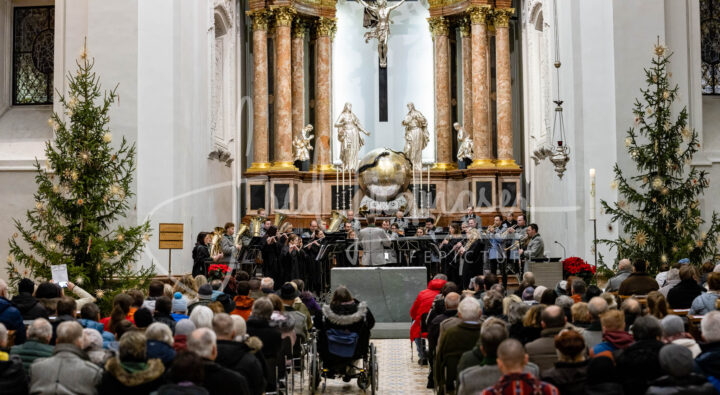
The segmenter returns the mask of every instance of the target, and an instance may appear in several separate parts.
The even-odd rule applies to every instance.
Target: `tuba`
[[[250,220],[250,227],[249,225],[250,232],[252,237],[260,237],[261,235],[261,231],[263,224],[265,220],[265,217],[260,216],[256,216]]]
[[[340,230],[340,226],[347,220],[347,217],[337,211],[333,210],[331,213],[331,218],[330,223],[328,227],[328,232],[336,232]]]
[[[216,227],[214,230],[212,239],[210,247],[210,253],[211,257],[222,253],[221,243],[224,233],[224,229],[221,227]]]
[[[237,245],[241,244],[242,240],[242,237],[249,229],[248,225],[242,223],[239,228],[234,237],[234,244]]]
[[[287,217],[287,215],[282,213],[276,212],[274,221],[274,225],[279,229],[281,226],[285,221]]]

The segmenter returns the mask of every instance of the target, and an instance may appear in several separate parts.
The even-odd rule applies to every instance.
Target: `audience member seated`
[[[573,326],[577,328],[587,329],[591,325],[592,319],[589,310],[588,303],[584,302],[580,302],[572,305],[570,309],[571,313],[571,318]]]
[[[653,316],[645,315],[647,316],[638,317],[632,327],[632,331],[635,343],[626,348],[617,358],[617,367],[626,394],[638,394],[645,393],[650,382],[659,377],[662,373],[659,365],[658,356],[660,349],[664,345],[661,341],[662,333],[659,320]]]
[[[100,321],[100,308],[94,303],[87,303],[80,309],[81,317],[78,321],[83,327],[97,330],[101,335],[104,345],[115,340],[113,334],[104,330],[104,325]]]
[[[83,351],[88,355],[88,359],[101,368],[103,369],[107,360],[115,356],[114,351],[103,347],[103,338],[97,330],[89,328],[83,328],[83,342],[84,346]]]
[[[210,308],[206,306],[198,306],[190,315],[190,319],[193,323],[197,329],[202,328],[212,328],[212,321],[214,314]]]
[[[434,376],[433,367],[437,345],[440,334],[440,324],[446,320],[457,316],[457,311],[460,300],[460,295],[455,292],[451,292],[439,301],[444,304],[444,308],[441,313],[432,317],[432,321],[427,324],[428,332],[427,338],[428,340],[428,355],[429,371],[427,388],[434,388]],[[430,315],[427,319],[431,319]]]
[[[197,301],[197,293],[198,287],[193,277],[189,274],[184,274],[181,278],[173,287],[173,293],[175,294],[180,293],[183,300],[186,306],[193,303]]]
[[[669,344],[662,347],[659,353],[659,363],[665,375],[653,381],[645,394],[651,395],[688,394],[705,394],[710,395],[717,394],[715,387],[702,375],[693,372],[694,366],[693,355],[687,348],[673,344]]]
[[[182,351],[187,349],[187,338],[196,328],[195,324],[189,319],[182,319],[176,323],[175,334],[173,338],[173,347],[177,352]]]
[[[519,303],[510,305],[508,311],[509,337],[514,338],[522,342],[524,341],[524,332],[523,319],[527,312],[530,308],[530,306],[524,303]]]
[[[716,303],[720,294],[720,273],[715,272],[708,274],[707,283],[708,291],[699,295],[694,299],[690,308],[689,314],[694,315],[704,315],[712,311],[716,310]]]
[[[247,333],[260,339],[263,345],[261,351],[266,364],[266,369],[267,391],[274,391],[275,387],[275,368],[278,364],[280,355],[281,339],[281,332],[276,328],[270,326],[270,322],[273,311],[273,306],[271,301],[266,297],[262,297],[255,300],[251,315],[246,323],[247,327]]]
[[[250,393],[254,395],[259,395],[265,392],[266,385],[262,363],[256,356],[262,346],[260,340],[256,337],[251,337],[245,341],[236,341],[235,339],[238,334],[235,328],[234,320],[230,315],[221,313],[216,315],[213,319],[213,329],[217,337],[217,356],[215,360],[216,363],[245,377],[248,382]]]
[[[451,393],[455,391],[454,382],[457,376],[457,365],[463,353],[473,348],[479,338],[481,323],[482,309],[477,299],[470,297],[466,297],[460,303],[458,307],[458,316],[462,321],[457,325],[447,329],[439,338],[433,371],[434,375],[435,386],[439,394]]]
[[[483,307],[483,317],[498,317],[506,321],[507,317],[503,315],[503,298],[502,293],[495,290],[490,290],[484,293],[482,300]]]
[[[275,291],[275,283],[273,278],[269,277],[263,277],[261,281],[261,290],[263,294],[262,296],[276,292]]]
[[[265,296],[265,294],[261,289],[261,280],[257,278],[250,278],[252,279],[248,280],[248,285],[250,290],[248,295],[255,300],[261,297]]]
[[[306,325],[308,330],[312,329],[312,319],[313,315],[308,308],[301,298],[303,292],[304,282],[299,279],[295,279],[288,283],[290,285],[294,288],[296,294],[292,301],[283,299],[283,303],[292,306],[295,311],[298,311],[305,315],[305,319]],[[305,295],[308,296],[316,303],[311,293]],[[319,305],[317,309],[319,312]]]
[[[622,302],[621,309],[625,316],[626,330],[630,330],[636,318],[642,314],[642,306],[638,300],[634,298],[628,298]]]
[[[539,338],[526,344],[526,350],[531,362],[537,364],[540,370],[541,375],[547,370],[553,367],[553,366],[558,359],[558,355],[555,348],[555,337],[564,327],[567,321],[564,313],[560,307],[555,305],[550,305],[541,313],[541,322],[542,330]]]
[[[523,296],[524,293],[527,288],[533,288],[534,291],[535,283],[535,275],[531,272],[525,272],[522,277],[522,281],[520,283],[518,288],[515,292],[515,296],[516,295],[524,299]]]
[[[285,312],[285,309],[281,299],[274,293],[272,294],[268,294],[267,297],[273,305],[273,312],[270,321],[270,326],[279,329],[282,335],[282,339],[289,338],[291,342],[291,348],[296,344],[298,330],[299,332],[304,331],[304,317],[300,318],[293,314],[289,314]],[[296,329],[296,322],[300,327]]]
[[[499,370],[503,375],[496,384],[485,389],[481,395],[509,394],[518,395],[532,394],[549,395],[554,395],[559,394],[558,389],[551,384],[541,381],[530,373],[526,372],[525,368],[528,363],[528,355],[520,342],[514,339],[507,339],[500,344],[497,351],[498,356],[497,361]]]
[[[188,340],[188,350],[194,353],[203,359],[204,375],[203,387],[211,394],[250,394],[248,382],[241,374],[223,367],[215,362],[218,352],[215,333],[210,328],[199,328],[192,332]]]
[[[62,288],[56,284],[48,281],[49,282],[43,282],[38,285],[35,291],[35,297],[38,301],[46,310],[47,317],[56,315],[55,314],[57,300],[62,296]]]
[[[548,288],[542,285],[536,286],[533,292],[533,299],[538,303],[540,303],[543,294],[547,289]]]
[[[548,306],[553,305],[558,296],[558,293],[553,289],[546,289],[542,294],[539,303]]]
[[[318,349],[324,361],[328,361],[332,363],[333,359],[328,353],[327,332],[333,329],[343,331],[347,331],[359,334],[354,359],[358,359],[369,349],[370,332],[376,323],[373,314],[367,306],[366,302],[361,302],[355,299],[347,288],[340,286],[333,293],[330,304],[322,306],[322,316],[316,321],[315,325],[320,332],[318,339]]]
[[[694,301],[701,293],[706,292],[704,288],[698,284],[698,277],[695,268],[689,264],[680,266],[680,282],[668,292],[667,300],[670,307],[674,309],[689,309]]]
[[[657,282],[661,289],[665,284],[666,284],[668,272],[670,268],[669,264],[667,263],[661,263],[659,270],[655,277],[655,278]]]
[[[610,357],[604,356],[600,356],[591,359],[588,366],[588,372],[585,389],[587,395],[623,394],[623,388],[617,373],[614,361]]]
[[[200,286],[198,290],[198,301],[190,305],[188,311],[191,316],[194,309],[200,306],[207,306],[213,302],[212,295],[212,288],[210,284],[205,284]]]
[[[18,309],[8,300],[8,291],[7,284],[4,280],[0,279],[0,322],[5,326],[8,331],[15,331],[14,344],[21,344],[25,342],[26,336],[26,331],[22,315]]]
[[[647,303],[648,313],[658,319],[662,319],[669,314],[668,305],[665,297],[658,291],[653,291],[648,294],[647,299]]]
[[[297,290],[293,285],[294,284],[288,282],[282,286],[278,292],[279,299],[281,300],[285,314],[293,318],[295,330],[295,334],[299,337],[301,342],[303,342],[308,338],[309,332],[309,327],[307,323],[308,321],[312,322],[309,316],[304,314],[304,313],[295,309],[295,300],[299,294]]]
[[[131,331],[122,335],[119,341],[119,349],[118,356],[110,359],[106,363],[102,381],[98,389],[99,394],[112,394],[127,395],[129,391],[140,394],[149,394],[164,384],[164,377],[165,367],[160,359],[148,359],[147,352],[147,340],[145,335],[138,331]]]
[[[633,267],[629,259],[621,259],[618,264],[618,268],[615,276],[609,279],[606,287],[604,292],[616,292],[619,290],[620,286],[624,280],[628,278],[632,274]]]
[[[176,322],[180,321],[182,319],[186,319],[190,317],[187,314],[188,310],[187,305],[187,301],[180,292],[175,292],[172,300],[171,315],[172,319]]]
[[[508,334],[504,321],[495,318],[491,318],[483,323],[478,344],[470,351],[464,353],[458,365],[458,395],[466,395],[475,394],[496,383],[502,376],[497,364],[497,350],[499,346],[504,340],[508,338]],[[531,374],[535,377],[539,377],[539,371],[538,366],[529,361],[523,371]]]
[[[575,302],[572,297],[565,295],[559,295],[555,300],[553,304],[561,308],[565,316],[568,321],[572,321],[572,312],[571,308],[575,305],[584,302]]]
[[[49,314],[43,305],[39,303],[37,299],[33,296],[35,284],[30,278],[23,278],[18,283],[17,290],[18,288],[18,294],[13,297],[11,301],[14,306],[19,310],[24,321],[30,321],[39,318],[48,318]]]
[[[27,376],[25,369],[23,369],[23,361],[18,355],[10,355],[2,350],[6,350],[8,345],[8,329],[0,322],[0,388],[3,394],[18,395],[24,395],[28,393]]]
[[[37,394],[64,394],[68,393],[89,394],[97,393],[96,387],[100,384],[103,374],[102,369],[86,359],[86,354],[82,351],[83,341],[83,328],[77,321],[68,321],[60,324],[57,329],[56,345],[52,357],[38,359],[30,367],[30,393]]]
[[[601,323],[601,315],[608,311],[608,303],[601,297],[593,297],[588,303],[588,312],[590,316],[590,325],[582,332],[587,349],[590,350],[603,341],[603,333]]]
[[[154,313],[155,307],[155,303],[158,298],[163,296],[164,292],[164,284],[157,280],[153,280],[150,284],[148,290],[148,297],[144,301],[141,307],[148,309],[152,313]]]
[[[606,302],[608,311],[609,310],[618,309],[618,297],[610,293],[606,292],[605,292],[600,295],[601,299],[602,297]]]
[[[581,279],[574,279],[571,286],[572,292],[571,296],[574,302],[577,303],[583,301],[585,294],[587,290],[587,284]]]
[[[636,295],[646,295],[652,291],[657,291],[659,288],[657,281],[647,273],[647,262],[643,259],[636,259],[633,263],[633,271],[621,284],[618,291],[619,295],[627,296]]]
[[[438,274],[428,283],[427,288],[419,293],[412,306],[410,312],[410,317],[412,321],[410,332],[410,340],[415,343],[420,365],[428,364],[427,358],[422,340],[423,337],[427,337],[427,332],[423,333],[421,330],[423,316],[429,313],[435,298],[447,281],[447,277],[442,274]]]
[[[102,319],[100,321],[104,326],[104,330],[114,334],[116,331],[116,326],[123,320],[129,320],[130,322],[134,322],[133,318],[129,316],[131,306],[133,302],[133,298],[129,295],[125,293],[119,293],[114,297],[110,316]]]
[[[708,377],[711,376],[716,378],[720,378],[720,311],[712,311],[704,316],[701,322],[701,330],[703,339],[706,343],[701,345],[702,352],[695,360],[696,371]]]
[[[537,304],[530,307],[523,318],[523,330],[521,343],[526,344],[539,338],[543,329],[542,326],[541,319],[542,313],[545,308],[544,305]]]
[[[167,372],[167,383],[159,388],[158,387],[157,395],[178,395],[182,394],[195,395],[208,395],[209,393],[202,385],[205,379],[205,371],[203,367],[203,359],[191,352],[183,351],[176,356],[171,369]]]
[[[602,342],[594,346],[590,351],[590,357],[605,356],[614,361],[613,353],[617,350],[623,350],[629,347],[634,341],[633,336],[625,330],[625,316],[621,311],[615,310],[610,310],[601,315],[602,337]]]
[[[141,290],[137,289],[132,289],[127,291],[127,295],[129,295],[132,299],[132,303],[130,307],[130,310],[128,314],[128,319],[134,323],[134,315],[137,310],[143,307],[145,300],[145,296]]]
[[[175,319],[171,316],[172,310],[172,303],[171,299],[166,296],[162,296],[157,298],[155,302],[155,310],[153,316],[153,321],[163,323],[169,327],[172,332],[174,332],[176,323]]]
[[[136,311],[134,315],[135,325],[139,330],[144,331],[154,322],[153,318],[153,314],[148,308],[142,307]]]
[[[597,285],[592,285],[588,286],[582,301],[586,302],[593,298],[593,297],[600,296],[603,292],[602,288],[601,290]]]
[[[666,299],[669,291],[681,282],[679,272],[678,268],[671,268],[667,273],[666,280],[663,286],[658,290]]]
[[[575,330],[567,329],[562,331],[555,337],[554,341],[558,356],[558,362],[556,362],[553,368],[547,370],[541,374],[541,378],[545,381],[556,386],[562,395],[584,395],[587,375],[588,361],[585,356],[585,352],[586,348],[583,336]]]
[[[53,333],[53,329],[49,321],[44,318],[36,318],[27,329],[27,341],[20,345],[13,345],[9,354],[18,356],[22,361],[25,372],[28,373],[31,365],[36,359],[50,357],[53,353],[54,348],[49,344]]]
[[[249,296],[250,289],[248,281],[239,281],[237,284],[237,294],[234,298],[235,308],[230,314],[237,315],[241,316],[243,319],[247,320],[251,313],[254,300],[253,298]]]
[[[145,335],[147,339],[147,359],[160,359],[163,363],[166,369],[171,365],[176,355],[176,352],[173,347],[174,342],[172,333],[169,327],[165,324],[161,322],[155,322],[149,326],[145,332]]]
[[[685,330],[683,319],[676,315],[668,315],[661,320],[661,327],[663,335],[662,341],[666,344],[674,344],[688,348],[691,351],[693,359],[697,357],[701,353],[701,349],[694,338],[687,332]]]

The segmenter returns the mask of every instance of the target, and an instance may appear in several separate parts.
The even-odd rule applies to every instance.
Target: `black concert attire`
[[[517,226],[517,220],[514,219],[510,221],[504,220],[502,224],[504,227],[509,228],[513,226]]]
[[[313,291],[319,294],[321,291],[321,276],[323,275],[322,264],[316,260],[321,248],[321,242],[314,243],[318,239],[314,237],[309,240],[307,244],[302,247],[305,252],[305,275],[304,279],[307,290]]]
[[[273,278],[277,287],[283,284],[280,280],[282,277],[282,269],[279,260],[281,249],[281,244],[276,240],[272,243],[268,243],[268,236],[267,234],[262,237],[261,244],[261,249],[263,261],[263,276]]]
[[[299,251],[294,248],[291,250],[289,245],[283,245],[281,255],[282,277],[282,284],[292,281],[294,279],[299,279],[303,278],[305,255],[304,251],[300,250]]]
[[[448,239],[448,243],[440,245],[441,255],[441,269],[442,273],[447,274],[448,280],[460,285],[459,265],[461,257],[459,253],[456,253],[457,250],[453,249],[457,243],[462,243],[463,239],[460,235],[453,235]]]
[[[485,240],[481,237],[473,242],[463,255],[460,261],[461,269],[462,285],[461,289],[467,289],[472,278],[479,275],[483,274],[484,262],[484,258]]]
[[[211,259],[208,246],[204,245],[197,242],[192,252],[193,264],[192,273],[193,277],[194,277],[200,274],[207,275],[207,267],[206,262]]]

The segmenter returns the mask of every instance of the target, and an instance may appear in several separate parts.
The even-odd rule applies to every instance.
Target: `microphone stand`
[[[554,243],[559,245],[563,250],[563,261],[566,257],[566,250],[565,246],[558,241],[554,241]]]

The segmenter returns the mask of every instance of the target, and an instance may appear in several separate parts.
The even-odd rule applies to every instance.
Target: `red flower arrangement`
[[[588,263],[582,259],[578,257],[569,257],[562,261],[563,267],[563,272],[564,278],[571,276],[576,276],[586,278],[592,277],[595,274],[596,268]]]
[[[225,264],[211,264],[208,269],[208,277],[212,279],[222,279],[230,270],[229,266]]]

